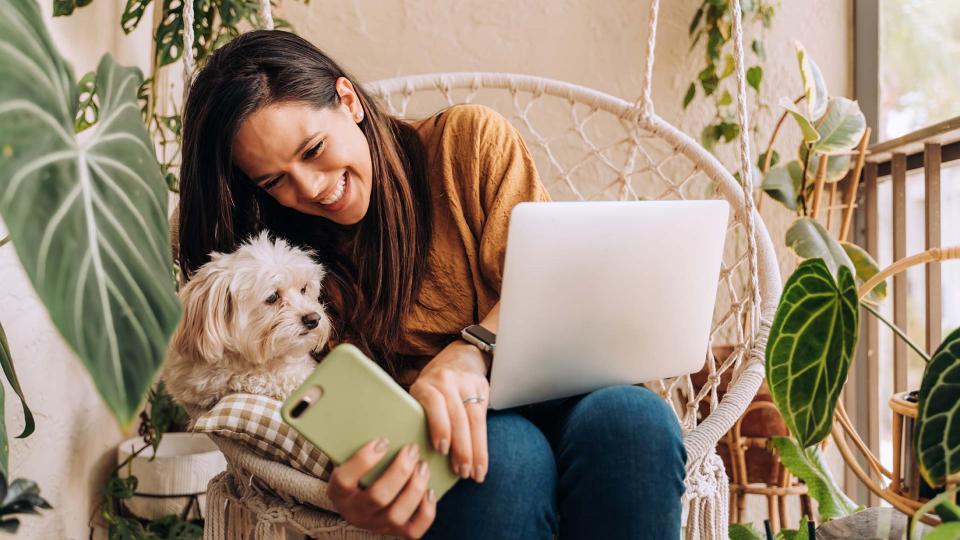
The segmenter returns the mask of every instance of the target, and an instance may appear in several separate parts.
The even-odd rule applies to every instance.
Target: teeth
[[[345,190],[346,178],[346,173],[340,178],[337,187],[335,191],[331,196],[326,199],[321,200],[321,204],[329,205],[334,203],[338,201],[342,196]]]

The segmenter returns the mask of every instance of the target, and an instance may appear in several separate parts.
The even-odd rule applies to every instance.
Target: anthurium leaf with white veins
[[[0,210],[20,261],[56,327],[87,368],[97,388],[115,416],[124,424],[133,419],[168,346],[169,338],[180,317],[167,235],[167,192],[152,145],[138,109],[136,93],[142,78],[138,69],[120,66],[107,54],[97,68],[96,85],[100,111],[98,124],[78,136],[73,131],[78,108],[78,90],[70,67],[58,53],[45,28],[35,1],[7,0],[0,4],[0,142]]]
[[[924,478],[930,485],[937,486],[942,485],[948,475],[960,472],[960,327],[945,338],[927,365],[921,384],[914,441],[919,469]]]
[[[845,381],[856,344],[858,327],[858,297],[853,274],[848,266],[839,266],[837,280],[823,259],[804,260],[786,282],[771,329],[766,352],[766,374],[773,400],[802,449],[818,443],[831,432],[834,408]]]

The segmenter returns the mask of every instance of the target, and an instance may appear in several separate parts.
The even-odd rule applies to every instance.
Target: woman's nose
[[[292,182],[297,199],[301,201],[313,201],[322,194],[323,184],[322,175],[315,172],[302,171],[291,175]]]

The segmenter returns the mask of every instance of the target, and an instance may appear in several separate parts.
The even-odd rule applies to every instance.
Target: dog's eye
[[[276,303],[279,299],[279,295],[276,291],[268,297],[265,302],[268,304],[272,304]]]
[[[306,285],[300,290],[301,294],[305,294],[306,292],[307,287]]]

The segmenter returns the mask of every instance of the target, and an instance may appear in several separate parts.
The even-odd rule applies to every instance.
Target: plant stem
[[[930,356],[917,345],[898,327],[893,323],[884,317],[867,302],[861,301],[860,303],[862,307],[872,314],[887,326],[915,352],[927,363],[930,363]]]
[[[807,184],[807,173],[812,152],[812,144],[804,142],[804,146],[806,149],[806,155],[804,161],[802,175],[800,194],[799,193],[802,211],[802,217],[807,215],[806,199],[805,192]]]

